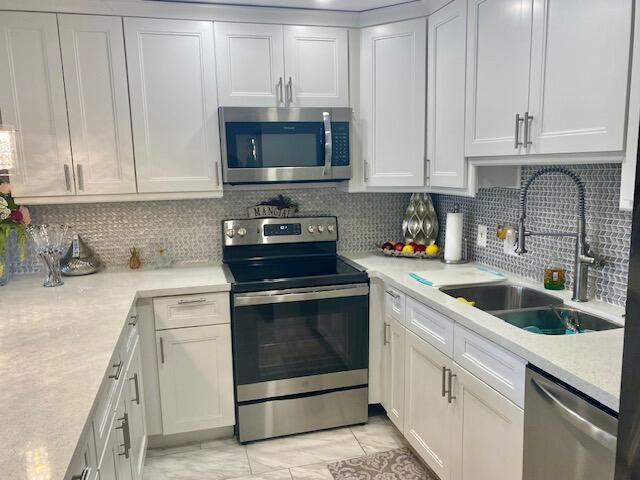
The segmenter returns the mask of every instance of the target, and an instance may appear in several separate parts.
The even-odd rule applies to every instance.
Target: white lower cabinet
[[[142,362],[140,341],[137,341],[127,372],[124,397],[126,402],[129,421],[130,451],[131,469],[134,480],[141,480],[142,478],[147,442],[144,400],[144,389],[142,373]]]
[[[225,324],[163,330],[156,332],[158,365],[163,431],[164,435],[194,431],[233,425],[235,422],[230,324]]]
[[[382,365],[382,404],[391,420],[402,433],[416,452],[442,480],[522,480],[524,411],[517,403],[520,398],[520,376],[524,381],[524,361],[499,346],[460,326],[440,313],[406,296],[406,308],[400,318],[387,311],[384,317],[383,341],[370,347],[381,349]],[[467,363],[468,367],[473,373],[454,361],[453,357]],[[489,375],[481,379],[474,368]],[[394,288],[386,285],[384,291],[396,292]],[[372,290],[372,294],[385,295],[380,290]],[[511,389],[505,389],[506,384],[515,386]],[[470,354],[473,345],[475,356]],[[457,345],[467,346],[467,351]]]
[[[522,480],[523,457],[524,411],[486,384],[455,363],[452,371],[455,375],[452,390],[456,398],[452,404],[454,424],[452,451],[456,454],[455,470],[452,478],[456,480]]]
[[[386,411],[388,416],[397,428],[402,432],[404,428],[404,396],[405,390],[404,386],[405,378],[404,372],[405,364],[405,339],[406,331],[403,325],[397,319],[386,313],[384,323],[383,349],[382,356],[383,360],[382,377],[383,392],[382,397],[382,404]]]
[[[452,464],[452,438],[454,417],[451,413],[451,406],[448,402],[446,392],[446,376],[452,368],[453,361],[437,349],[410,331],[406,333],[405,385],[405,410],[404,435],[415,450],[429,465],[441,480],[447,480],[451,478]]]

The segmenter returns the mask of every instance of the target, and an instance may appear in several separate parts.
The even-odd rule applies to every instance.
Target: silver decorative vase
[[[403,219],[402,230],[405,242],[414,242],[419,244],[428,245],[436,241],[438,234],[438,220],[432,200],[429,194],[423,193],[413,193]]]

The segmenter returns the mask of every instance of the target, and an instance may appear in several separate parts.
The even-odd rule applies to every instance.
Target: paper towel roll
[[[445,242],[444,259],[450,261],[460,261],[462,257],[463,229],[463,214],[461,213],[452,212],[447,214],[446,221]]]

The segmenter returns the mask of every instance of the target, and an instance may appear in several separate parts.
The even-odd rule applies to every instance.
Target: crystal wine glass
[[[32,225],[27,230],[34,242],[36,252],[44,262],[47,270],[47,274],[43,286],[48,287],[60,286],[64,284],[61,274],[60,265],[60,261],[61,257],[71,240],[71,232],[68,226],[64,225],[44,225]]]

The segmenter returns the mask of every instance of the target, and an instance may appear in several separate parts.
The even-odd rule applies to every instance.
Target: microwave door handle
[[[323,171],[323,176],[330,175],[331,171],[332,153],[332,137],[331,116],[329,112],[323,112],[323,118],[325,138],[325,161]]]

